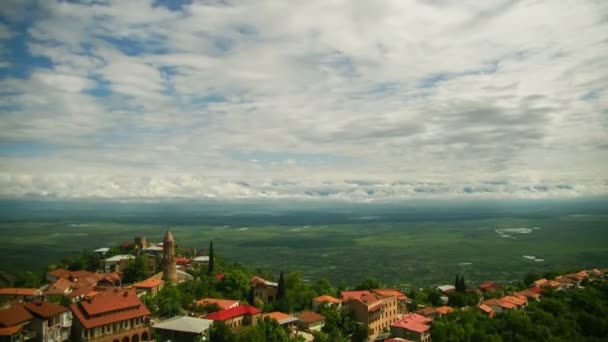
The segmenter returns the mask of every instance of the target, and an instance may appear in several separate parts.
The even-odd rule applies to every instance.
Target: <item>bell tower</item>
[[[163,242],[163,280],[172,284],[177,284],[177,273],[175,257],[175,243],[172,232],[169,228],[165,235]]]

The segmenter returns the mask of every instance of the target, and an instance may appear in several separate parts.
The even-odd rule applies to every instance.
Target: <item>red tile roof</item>
[[[432,322],[433,321],[432,319],[422,315],[415,313],[412,313],[408,314],[401,318],[404,318],[418,322],[423,324],[427,324]]]
[[[44,293],[48,295],[59,294],[65,294],[72,286],[72,284],[68,279],[64,278],[59,278],[46,289]]]
[[[0,311],[0,326],[8,327],[23,323],[33,319],[33,317],[21,304],[17,304],[5,309]]]
[[[341,300],[336,298],[329,295],[323,295],[313,299],[313,301],[320,303],[328,303],[341,304],[342,302]]]
[[[262,311],[252,306],[246,305],[240,305],[235,307],[208,314],[204,317],[215,321],[223,321],[240,316],[247,315],[253,315],[258,314]]]
[[[39,291],[39,289],[33,288],[0,288],[0,295],[21,296],[32,296],[36,295]]]
[[[429,330],[430,330],[430,326],[422,323],[416,320],[407,317],[406,315],[405,317],[398,321],[390,325],[393,327],[401,328],[419,333],[423,333]]]
[[[224,273],[220,273],[216,275],[215,278],[219,281],[220,281],[224,278],[225,274]]]
[[[315,322],[324,321],[325,317],[321,315],[314,312],[308,311],[303,311],[297,314],[298,319],[306,324],[317,323]]]
[[[298,320],[297,318],[285,313],[277,311],[265,314],[262,315],[262,319],[263,318],[269,317],[268,318],[276,320],[279,324],[286,324],[294,322]]]
[[[445,315],[453,312],[454,310],[455,309],[449,306],[440,306],[442,307],[437,307],[436,310],[440,315]]]
[[[424,316],[429,316],[434,314],[437,312],[435,308],[431,307],[427,307],[420,309],[415,312],[417,313]]]
[[[92,299],[73,304],[70,307],[76,318],[87,329],[122,321],[150,315],[149,311],[132,291],[124,290],[119,291],[115,290],[109,290],[98,294]]]
[[[4,327],[0,328],[0,336],[10,336],[14,335],[20,331],[21,331],[22,327],[21,325],[16,325],[14,326],[8,327]]]
[[[480,304],[478,307],[484,312],[489,315],[492,315],[496,312],[492,308],[485,304]]]
[[[68,278],[70,273],[69,271],[65,269],[60,268],[48,272],[47,274],[60,278]]]
[[[215,304],[219,306],[222,310],[227,309],[234,306],[238,306],[240,301],[236,300],[225,299],[209,298],[204,298],[198,301],[195,303],[199,306],[203,306],[211,304]]]
[[[30,302],[24,304],[24,306],[28,311],[36,316],[41,317],[47,319],[60,314],[68,311],[69,309],[65,307],[51,302],[38,300]]]
[[[496,285],[494,283],[488,282],[487,283],[483,283],[479,285],[479,287],[482,291],[483,290],[495,287]]]
[[[405,295],[398,290],[396,289],[374,289],[371,291],[381,296],[392,296],[402,299],[408,298]]]
[[[163,284],[165,282],[161,279],[150,278],[143,281],[133,284],[132,286],[136,288],[147,288],[145,289],[153,288],[157,287]]]
[[[356,299],[361,297],[365,295],[369,295],[372,293],[371,292],[367,290],[363,290],[361,291],[341,291],[341,295],[343,300]]]

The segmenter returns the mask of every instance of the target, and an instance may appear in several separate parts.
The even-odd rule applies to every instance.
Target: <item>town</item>
[[[466,282],[463,276],[457,276],[454,284],[437,286],[430,289],[411,289],[385,288],[377,279],[365,278],[358,286],[336,288],[323,279],[308,284],[296,273],[280,274],[277,280],[262,270],[252,272],[238,264],[230,264],[214,253],[212,241],[207,251],[180,248],[170,228],[161,243],[149,243],[143,235],[114,248],[104,247],[47,272],[42,287],[0,287],[0,341],[94,341],[123,342],[168,341],[412,341],[450,340],[441,337],[448,325],[450,316],[467,313],[494,320],[513,311],[525,311],[530,303],[540,303],[545,295],[559,298],[560,294],[598,284],[605,290],[608,269],[589,269],[571,273],[546,275],[545,279],[531,273],[520,286],[487,282],[474,285]]]

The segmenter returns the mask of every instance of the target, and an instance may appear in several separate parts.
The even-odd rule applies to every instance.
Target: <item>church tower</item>
[[[170,229],[168,229],[165,235],[163,242],[163,280],[172,284],[177,284],[177,274],[175,256],[175,242],[172,233]]]

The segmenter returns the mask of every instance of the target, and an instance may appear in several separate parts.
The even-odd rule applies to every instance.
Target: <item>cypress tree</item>
[[[454,283],[455,291],[456,292],[461,292],[461,288],[460,285],[461,287],[460,279],[459,275],[456,275],[456,278]]]
[[[209,252],[208,272],[208,274],[211,276],[214,270],[214,263],[215,261],[214,258],[213,243],[214,242],[210,241]]]
[[[277,300],[282,300],[285,296],[285,291],[284,276],[283,271],[281,271],[278,283],[277,296]]]
[[[460,292],[466,292],[466,285],[465,281],[464,276],[461,276],[460,281]]]

